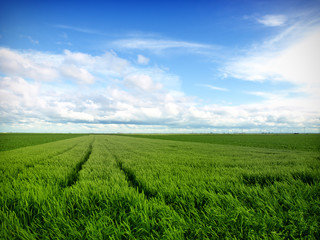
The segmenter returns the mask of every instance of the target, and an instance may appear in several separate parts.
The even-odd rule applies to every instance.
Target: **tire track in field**
[[[173,200],[174,197],[171,195],[166,193],[164,194],[158,194],[158,192],[154,190],[154,191],[148,188],[145,184],[138,180],[134,172],[129,168],[125,166],[124,165],[123,161],[121,161],[106,145],[106,147],[111,154],[114,158],[116,160],[117,166],[122,172],[124,172],[126,179],[131,187],[135,188],[139,193],[144,193],[147,199],[158,197],[160,197],[166,205],[170,207],[170,209],[176,212],[176,214],[179,210],[181,206],[176,204],[178,203]],[[189,201],[193,201],[194,207],[197,212],[201,213],[202,211],[204,206],[208,203],[209,199],[208,198],[203,196],[204,197],[198,198],[194,198],[187,200]],[[141,153],[138,151],[136,151],[132,148],[127,148],[131,150],[129,151],[137,156],[141,156]],[[146,153],[142,155],[152,156],[151,154],[147,153]]]
[[[125,174],[126,180],[128,182],[128,186],[134,188],[139,194],[143,194],[146,200],[150,200],[157,197],[159,193],[150,190],[142,183],[138,180],[137,180],[136,176],[133,171],[129,168],[124,166],[124,162],[120,160],[117,155],[112,152],[108,147],[109,146],[105,145],[106,148],[115,160],[116,162],[117,167]],[[162,197],[164,198],[159,198],[163,201],[161,202],[170,209],[170,211],[178,217],[183,221],[184,218],[178,212],[175,208],[175,207],[172,203],[168,201],[167,197]],[[185,229],[184,234],[183,232],[184,238],[185,239],[187,239],[187,235],[188,229]]]
[[[123,161],[121,161],[115,153],[106,145],[105,146],[106,148],[110,153],[115,160],[116,162],[117,167],[124,173],[129,186],[130,187],[134,188],[137,192],[142,193],[143,193],[146,199],[154,198],[158,196],[158,192],[153,191],[151,190],[140,181],[137,178],[134,172],[130,168],[125,166]],[[170,207],[171,210],[175,211],[172,207],[170,202],[169,201],[168,202],[166,197],[163,198],[165,204]],[[137,152],[132,149],[130,149],[131,152],[137,155],[139,155]],[[106,139],[107,142],[110,141]]]
[[[70,147],[61,151],[59,151],[46,157],[43,157],[33,162],[28,162],[24,164],[24,168],[14,174],[11,175],[15,177],[16,177],[20,174],[25,172],[28,171],[29,168],[33,168],[37,165],[41,165],[43,160],[47,160],[51,159],[55,157],[57,157],[69,151],[70,151],[78,145],[78,142]]]
[[[65,187],[70,187],[75,184],[79,179],[79,173],[81,170],[83,166],[89,159],[92,152],[92,147],[95,140],[95,138],[94,137],[88,148],[86,155],[81,160],[75,167],[69,176],[68,175],[67,181]]]
[[[151,191],[139,181],[137,180],[136,176],[133,171],[129,168],[124,166],[123,162],[119,159],[117,155],[116,155],[106,146],[105,146],[115,160],[116,162],[117,167],[125,174],[126,181],[128,182],[129,187],[131,187],[133,188],[140,193],[143,193],[146,198],[148,199],[156,197],[157,193],[155,193]]]
[[[47,157],[40,159],[34,164],[36,164],[45,159],[46,160],[53,159],[51,158],[57,157],[69,151],[70,151],[78,145],[78,143],[75,144],[68,148],[64,150],[57,152],[56,154],[50,155]]]
[[[137,180],[135,175],[131,169],[124,166],[123,167],[123,162],[115,160],[117,161],[117,165],[121,171],[125,174],[126,178],[126,179],[131,187],[135,188],[139,193],[143,193],[147,198],[147,199],[156,197],[157,194],[151,191],[147,188],[140,182]]]

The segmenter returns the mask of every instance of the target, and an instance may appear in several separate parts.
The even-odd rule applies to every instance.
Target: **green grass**
[[[45,134],[23,133],[0,133],[0,151],[3,151],[10,150],[22,147],[31,146],[46,143],[55,141],[83,136],[85,134]]]
[[[232,145],[252,147],[267,148],[282,149],[297,150],[312,151],[320,151],[320,134],[127,134],[126,136],[145,138],[158,139],[178,141],[208,143],[219,144]]]
[[[319,153],[316,149],[307,151],[305,147],[297,149],[280,149],[273,147],[240,146],[233,144],[220,144],[189,141],[179,141],[112,135],[87,135],[85,136],[0,152],[0,218],[1,222],[0,239],[200,239],[320,239],[320,168]],[[277,145],[269,141],[275,138],[268,138],[269,146]]]

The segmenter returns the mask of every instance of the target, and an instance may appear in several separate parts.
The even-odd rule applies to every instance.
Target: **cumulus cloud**
[[[3,122],[20,123],[32,122],[36,119],[41,119],[54,124],[75,122],[99,124],[103,123],[113,124],[129,123],[149,124],[160,120],[164,110],[158,107],[157,102],[163,97],[162,89],[164,85],[175,88],[177,80],[175,76],[169,74],[158,68],[139,69],[132,66],[127,60],[117,57],[114,52],[108,52],[99,56],[94,56],[84,53],[65,50],[63,54],[56,55],[38,52],[21,52],[9,49],[1,49],[1,72],[6,76],[0,79],[1,89],[1,114]],[[82,85],[85,84],[92,84],[97,78],[111,81],[115,76],[120,79],[114,83],[119,86],[108,87],[103,90],[95,91]],[[41,72],[43,66],[47,66],[50,71],[55,72],[47,79],[51,81],[43,81],[42,75],[47,75]],[[73,79],[78,85],[69,85],[68,79]],[[104,85],[109,86],[106,80]]]
[[[284,15],[266,15],[262,17],[257,19],[258,22],[266,26],[271,27],[275,27],[284,25],[287,20],[287,17]]]
[[[150,76],[142,74],[138,75],[136,74],[134,75],[130,75],[124,78],[125,85],[136,88],[142,90],[147,91],[158,90],[162,88],[162,85],[159,83],[154,83]]]
[[[38,81],[53,81],[74,80],[79,83],[84,84],[92,84],[97,77],[97,76],[107,78],[121,76],[125,75],[130,69],[130,65],[128,61],[119,57],[113,52],[107,52],[99,56],[94,56],[87,54],[65,50],[63,54],[53,54],[34,51],[18,51],[6,48],[0,48],[0,72],[9,76],[15,76]]]
[[[2,77],[0,83],[0,93],[1,91],[0,103],[1,107],[5,109],[21,109],[25,107],[33,107],[36,105],[41,105],[42,101],[37,98],[39,92],[40,84],[31,84],[22,78],[18,77]]]
[[[94,56],[87,54],[79,52],[72,52],[68,50],[64,50],[64,64],[68,65],[69,64],[77,66],[85,69],[90,72],[107,76],[123,76],[130,67],[130,65],[128,61],[119,57],[113,52],[106,52],[99,56]]]
[[[55,68],[55,61],[53,60],[56,56],[52,56],[52,59],[49,61],[40,61],[43,56],[42,54],[31,56],[29,54],[23,53],[9,49],[5,48],[0,48],[0,71],[5,74],[38,80],[46,81],[55,79],[58,75],[58,71]]]
[[[297,127],[306,125],[316,128],[319,121],[319,112],[316,107],[309,104],[314,100],[307,98],[289,98],[285,95],[274,96],[263,93],[250,93],[265,97],[264,101],[259,103],[234,106],[215,105],[204,105],[194,97],[185,95],[179,88],[180,78],[160,68],[147,68],[135,67],[128,61],[117,56],[113,51],[97,56],[79,52],[72,52],[67,50],[61,54],[53,54],[38,52],[22,52],[10,49],[0,48],[0,67],[2,75],[0,79],[0,113],[1,117],[0,126],[2,131],[6,129],[24,129],[28,126],[41,131],[40,126],[49,131],[54,125],[56,129],[76,129],[76,125],[83,131],[112,131],[159,131],[163,129],[170,131],[180,131],[186,129],[258,128],[289,127]],[[206,85],[214,90],[227,90],[211,85]],[[65,79],[73,79],[75,83],[70,89],[70,83]],[[256,71],[255,74],[260,74],[265,79],[264,71]],[[43,69],[52,73],[45,79],[46,74]],[[240,74],[233,69],[229,74]],[[302,47],[311,43],[306,40]],[[99,81],[99,87],[92,83]],[[250,72],[240,72],[245,76]]]
[[[26,124],[30,125],[34,122],[46,121],[39,123],[46,127],[50,123],[56,126],[60,124],[83,124],[95,131],[106,129],[105,124],[109,126],[109,130],[119,129],[119,124],[125,124],[122,129],[133,129],[142,131],[147,126],[162,126],[168,130],[175,131],[174,129],[201,129],[246,128],[250,129],[303,127],[307,124],[312,127],[317,127],[319,115],[317,108],[304,99],[288,99],[284,96],[272,97],[265,95],[266,101],[259,103],[236,106],[210,105],[202,105],[196,102],[193,98],[186,96],[181,92],[160,90],[148,95],[143,91],[139,94],[131,93],[116,87],[109,87],[104,89],[87,92],[57,88],[50,92],[50,86],[44,87],[36,83],[32,83],[17,77],[5,77],[0,79],[1,94],[0,103],[1,122],[24,126]],[[117,127],[110,127],[117,123]],[[261,95],[262,93],[252,93]]]
[[[61,72],[64,76],[72,78],[76,80],[80,83],[91,84],[94,82],[94,76],[87,71],[86,69],[77,67],[76,65],[70,64],[71,65],[66,65],[61,68]]]

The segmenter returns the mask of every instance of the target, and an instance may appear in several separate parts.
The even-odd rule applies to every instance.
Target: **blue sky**
[[[0,131],[27,132],[240,132],[319,132],[320,124],[320,44],[320,1],[89,1],[1,1],[0,16]]]

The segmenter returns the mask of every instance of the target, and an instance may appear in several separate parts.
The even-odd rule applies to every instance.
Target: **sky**
[[[219,1],[54,1],[0,1],[0,132],[141,133],[286,133],[301,132],[320,133],[320,0],[264,1],[257,0]]]

